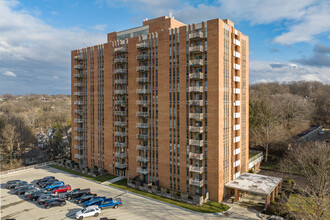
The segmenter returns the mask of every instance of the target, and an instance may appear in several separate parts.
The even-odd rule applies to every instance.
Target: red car
[[[70,191],[71,189],[70,185],[62,185],[64,186],[60,186],[59,188],[54,189],[52,193],[60,193]]]

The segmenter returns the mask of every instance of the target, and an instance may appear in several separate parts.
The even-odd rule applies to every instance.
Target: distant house
[[[41,150],[36,148],[34,148],[28,151],[29,152],[24,153],[23,158],[24,163],[25,165],[29,165],[33,164],[42,163],[48,161],[49,158],[48,155]]]

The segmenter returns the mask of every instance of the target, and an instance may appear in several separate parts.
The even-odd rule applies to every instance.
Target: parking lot
[[[45,167],[43,168],[33,169],[21,173],[13,174],[1,178],[1,219],[41,219],[75,219],[75,213],[84,207],[80,204],[76,204],[71,200],[63,207],[52,207],[49,209],[45,209],[43,205],[39,205],[31,201],[25,200],[23,196],[20,196],[10,193],[10,190],[3,187],[6,181],[18,179],[30,182],[34,180],[39,179],[45,176],[54,176],[59,180],[71,185],[71,189],[78,188],[90,188],[92,193],[95,193],[99,196],[103,196],[111,198],[118,196],[122,199],[123,205],[116,209],[111,208],[102,210],[102,212],[99,217],[90,217],[85,219],[99,219],[103,217],[106,217],[110,219],[220,219],[218,218],[226,219],[226,216],[217,216],[210,214],[199,214],[192,212],[173,206],[129,193],[127,193],[118,189],[103,185],[97,183],[50,167]],[[242,215],[240,219],[245,219]]]

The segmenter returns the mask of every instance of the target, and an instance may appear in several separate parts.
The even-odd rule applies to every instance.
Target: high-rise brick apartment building
[[[72,157],[81,166],[92,167],[96,166],[113,174],[133,178],[138,176],[140,180],[148,183],[154,182],[162,187],[195,194],[203,195],[208,191],[211,200],[221,201],[226,194],[224,184],[236,178],[242,173],[248,171],[248,145],[249,141],[248,130],[248,112],[249,50],[248,37],[234,28],[234,24],[229,20],[214,19],[196,24],[187,25],[169,17],[162,17],[144,21],[143,26],[123,31],[109,33],[107,43],[72,51],[71,55],[72,71]]]

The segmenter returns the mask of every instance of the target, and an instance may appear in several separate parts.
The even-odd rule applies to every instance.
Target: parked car
[[[36,201],[39,197],[40,195],[44,195],[45,194],[44,191],[40,190],[38,191],[37,191],[33,193],[32,194],[27,196],[27,198],[33,201]]]
[[[10,188],[8,189],[16,189],[23,186],[29,184],[25,181],[18,181],[18,182],[10,184],[8,187]]]
[[[40,205],[45,203],[46,201],[51,200],[59,197],[57,195],[47,194],[42,194],[44,195],[40,195],[37,200],[37,203]]]
[[[41,179],[36,180],[36,184],[38,184],[38,186],[41,182],[45,182],[51,179],[55,179],[55,177],[53,176],[47,176],[45,177],[44,177]]]
[[[39,183],[39,186],[43,188],[50,184],[52,184],[54,182],[59,181],[56,179],[50,179],[46,181],[44,181]]]
[[[66,203],[67,202],[63,199],[55,198],[57,199],[53,199],[45,202],[45,208],[48,209],[53,206],[59,206],[63,207]]]
[[[110,199],[106,199],[100,202],[101,203],[96,203],[100,209],[109,208],[115,208],[115,209],[122,205],[122,202],[120,198],[115,198],[117,199],[108,198]]]
[[[78,188],[76,189],[75,189],[70,192],[65,194],[64,198],[68,200],[72,200],[71,199],[79,197],[85,194],[90,193],[90,189],[89,188],[87,189],[82,189]]]
[[[81,196],[76,198],[75,201],[76,203],[81,204],[79,203],[84,203],[84,202],[89,200],[97,196],[97,194],[85,194]]]
[[[69,185],[62,185],[64,186],[60,186],[59,188],[53,190],[53,193],[61,193],[66,192],[71,190],[71,186]]]
[[[36,188],[33,188],[29,190],[24,192],[23,195],[26,197],[30,195],[35,192],[40,191],[40,190]]]
[[[5,188],[9,189],[16,185],[17,183],[21,181],[22,180],[10,180],[12,181],[8,181],[5,185]]]
[[[25,192],[30,190],[34,188],[30,186],[24,186],[26,187],[22,187],[14,191],[15,194],[20,195],[24,194]]]
[[[54,189],[59,188],[59,187],[64,185],[64,182],[62,181],[57,181],[53,182],[53,183],[46,186],[45,189],[49,191]]]
[[[106,199],[106,197],[95,197],[85,202],[84,203],[85,208],[86,206],[97,205],[97,204],[102,202],[102,201]]]
[[[80,220],[84,218],[85,217],[95,216],[96,218],[100,213],[101,215],[101,210],[98,206],[94,205],[95,206],[89,206],[76,213],[76,219],[79,219]]]
[[[34,187],[34,185],[32,184],[25,183],[21,185],[16,185],[14,189],[10,189],[13,191],[15,191],[23,187]]]

